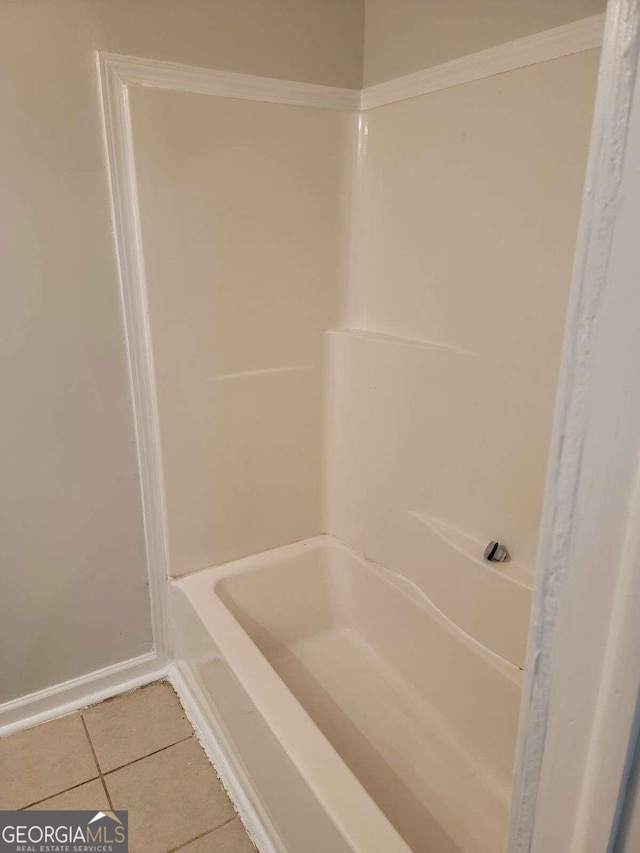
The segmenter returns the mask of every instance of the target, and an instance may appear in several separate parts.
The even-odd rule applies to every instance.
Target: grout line
[[[92,777],[70,787],[49,795],[37,801],[28,804],[20,808],[19,810],[27,810],[48,800],[76,789],[88,783],[99,779],[100,775],[99,774],[94,777]]]
[[[170,849],[167,853],[178,853],[178,851],[182,850],[188,845],[204,837],[214,833],[231,822],[238,818],[238,815],[234,813],[234,815],[219,825],[200,834],[186,841],[179,846]]]
[[[172,747],[182,743],[194,737],[193,732],[190,735],[175,742],[146,754],[124,764],[104,772],[105,776],[110,775],[115,772],[124,768],[132,765],[166,750]]]
[[[103,787],[108,801],[111,809],[113,812],[114,807],[110,793],[107,787],[106,782],[103,776],[101,774],[100,778]]]
[[[115,809],[106,783],[105,776],[136,763],[186,741],[194,737],[193,729],[190,735],[124,764],[107,771],[102,771],[83,713],[90,708],[96,707],[120,696],[116,696],[79,710],[79,714],[90,748],[97,771],[97,775],[62,790],[52,793],[41,799],[20,807],[19,810],[27,810],[57,796],[70,792],[90,782],[100,779],[111,810]],[[202,834],[205,835],[220,827],[215,827]],[[203,836],[198,836],[185,843],[195,840]],[[149,684],[135,690],[142,690]],[[165,683],[160,681],[152,683]],[[222,826],[230,821],[225,821]]]
[[[81,711],[80,716],[91,750],[96,766],[98,770],[99,776],[101,782],[111,810],[113,810],[113,803],[101,770],[94,747],[89,734],[83,711]]]

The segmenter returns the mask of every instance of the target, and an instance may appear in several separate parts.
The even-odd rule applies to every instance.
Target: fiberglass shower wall
[[[530,596],[555,391],[600,51],[590,50],[367,111],[368,132],[361,185],[358,265],[351,283],[349,329],[329,334],[332,375],[330,486],[326,526],[356,550],[412,580],[461,628],[517,667],[524,662]],[[481,557],[489,539],[505,540],[514,558],[497,571]]]
[[[346,112],[146,89],[132,90],[132,113],[166,491],[171,574],[178,575],[325,532],[340,536],[354,549],[415,582],[458,626],[517,667],[522,666],[551,418],[599,55],[592,50],[367,111],[368,134],[352,201],[351,171],[357,116]],[[506,541],[514,559],[498,572],[481,561],[483,545],[492,537]]]
[[[322,455],[322,370],[323,332],[336,324],[349,194],[350,147],[355,116],[346,112],[146,89],[133,89],[131,103],[157,389],[166,498],[171,575],[179,575],[320,533],[320,496]]]

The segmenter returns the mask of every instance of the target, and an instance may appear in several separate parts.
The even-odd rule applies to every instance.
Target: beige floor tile
[[[141,760],[108,774],[105,779],[115,809],[129,809],[130,853],[163,853],[186,843],[193,838],[219,826],[234,816],[234,810],[205,755],[195,739],[191,738]]]
[[[0,809],[22,808],[89,780],[97,777],[98,773],[80,715],[76,713],[15,734],[0,740]]]
[[[179,853],[256,853],[255,848],[249,839],[239,819],[237,818],[218,829],[188,844],[180,849]]]
[[[108,772],[188,737],[192,734],[192,729],[170,684],[155,684],[97,705],[82,712],[102,772]]]
[[[101,780],[97,779],[84,784],[32,806],[29,810],[107,810],[111,808]]]

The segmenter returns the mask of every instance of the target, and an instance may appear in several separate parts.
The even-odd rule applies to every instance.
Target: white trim
[[[200,742],[236,809],[248,834],[260,853],[286,853],[285,845],[263,808],[255,790],[234,750],[210,711],[195,678],[186,664],[174,663],[169,666],[169,679]]]
[[[0,705],[0,738],[67,714],[84,707],[166,677],[166,666],[160,665],[154,651],[135,658],[109,666]]]
[[[601,46],[604,23],[604,12],[574,22],[537,33],[359,90],[264,77],[184,65],[179,63],[100,52],[100,66],[124,85],[132,84],[174,91],[319,108],[362,111],[524,67]]]
[[[604,21],[604,12],[587,18],[512,41],[372,86],[364,88],[361,94],[361,109],[366,110],[499,74],[601,46]]]
[[[147,558],[153,639],[159,661],[166,661],[169,657],[167,594],[167,573],[169,550],[158,414],[143,252],[132,135],[126,79],[119,75],[120,64],[98,54],[98,77],[118,268],[124,319],[126,348],[133,401],[134,427],[136,436]]]
[[[309,107],[349,110],[358,110],[360,106],[360,90],[343,88],[256,76],[184,65],[177,63],[105,53],[100,53],[103,67],[125,84],[132,84],[175,91]]]
[[[549,462],[523,698],[508,853],[542,853],[553,850],[581,853],[607,850],[638,687],[637,604],[640,588],[636,477],[640,445],[640,407],[636,393],[640,343],[636,327],[639,308],[636,225],[640,209],[637,150],[626,163],[625,150],[632,113],[636,129],[640,123],[640,92],[633,103],[640,37],[638,0],[609,0],[592,135]]]

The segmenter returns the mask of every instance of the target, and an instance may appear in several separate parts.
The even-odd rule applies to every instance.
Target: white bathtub
[[[520,691],[520,671],[464,634],[410,584],[356,555],[331,537],[321,536],[194,574],[173,582],[172,613],[178,660],[207,687],[214,714],[222,718],[233,749],[243,756],[245,772],[265,804],[264,812],[279,828],[280,845],[290,853],[304,853],[354,850],[363,853],[456,853],[497,853],[504,850]],[[288,764],[277,785],[266,763],[276,774],[278,748]],[[246,727],[252,721],[252,735],[247,740]]]

